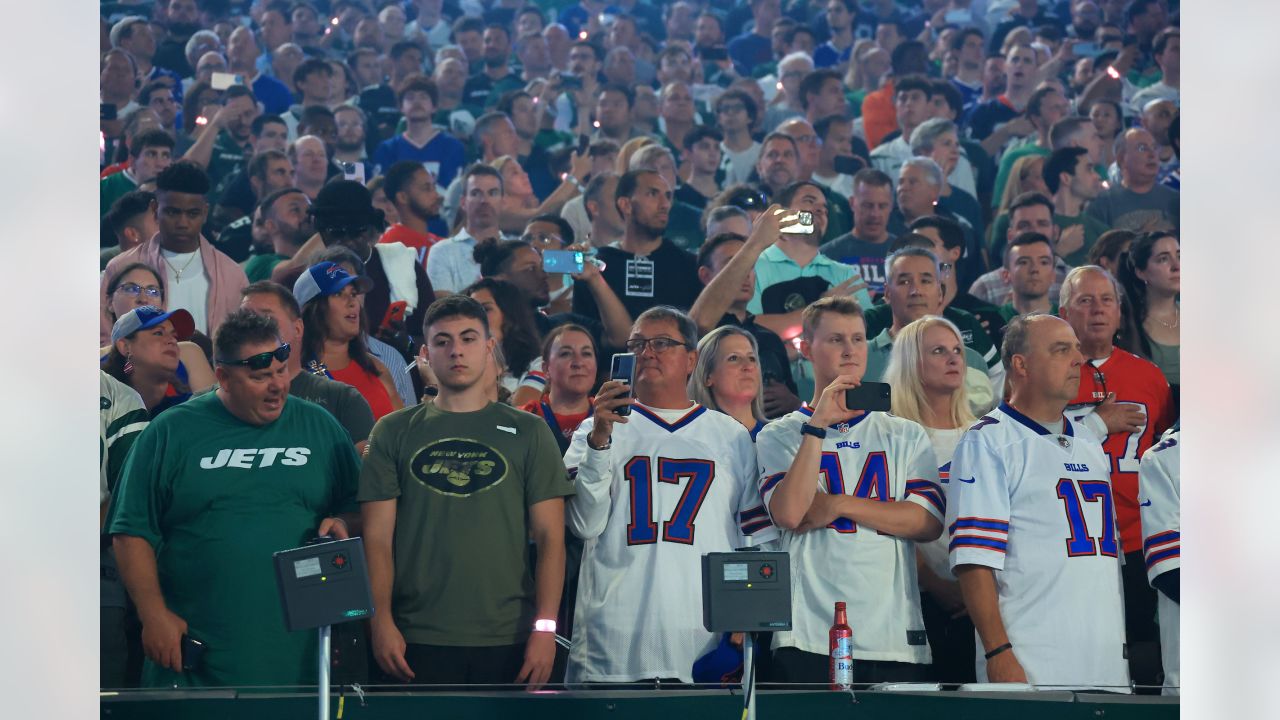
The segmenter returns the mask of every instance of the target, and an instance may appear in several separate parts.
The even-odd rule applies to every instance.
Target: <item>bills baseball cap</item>
[[[138,331],[155,327],[168,320],[172,322],[178,341],[187,341],[195,332],[195,323],[190,313],[183,308],[168,312],[154,306],[147,305],[135,308],[117,319],[112,329],[111,338],[112,343],[132,335]]]
[[[312,266],[298,278],[294,285],[293,293],[300,306],[305,304],[318,297],[336,294],[353,282],[362,294],[373,288],[373,281],[365,276],[353,276],[335,262],[326,261]]]

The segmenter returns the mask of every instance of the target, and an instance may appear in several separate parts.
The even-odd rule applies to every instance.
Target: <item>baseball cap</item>
[[[384,221],[384,213],[372,205],[372,194],[362,183],[348,180],[335,180],[323,186],[310,208],[310,212],[318,228],[326,228],[338,226],[373,226],[380,227]]]
[[[318,297],[336,294],[348,285],[355,283],[360,293],[368,292],[373,286],[373,281],[366,276],[353,276],[335,262],[326,261],[312,266],[298,278],[294,285],[293,293],[300,306],[305,304]]]
[[[133,334],[138,331],[155,327],[167,320],[172,321],[178,341],[187,341],[195,332],[195,323],[190,313],[183,308],[168,312],[154,306],[148,305],[135,308],[118,318],[113,327],[110,341],[114,343]]]

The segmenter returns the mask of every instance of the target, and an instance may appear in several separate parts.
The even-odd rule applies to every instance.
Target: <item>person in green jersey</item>
[[[179,405],[150,424],[137,439],[122,474],[107,520],[122,578],[142,622],[142,644],[147,657],[141,678],[144,687],[299,685],[316,683],[316,638],[313,632],[288,632],[284,625],[272,561],[273,553],[299,546],[317,534],[342,539],[359,532],[353,510],[360,463],[349,436],[329,413],[312,403],[288,396],[288,345],[280,342],[277,324],[268,316],[241,309],[229,315],[216,333],[214,348],[218,389]],[[195,670],[183,671],[182,636],[188,636],[205,644],[204,655]]]
[[[555,629],[565,569],[564,498],[574,493],[553,434],[540,417],[489,401],[483,376],[495,346],[482,305],[469,298],[455,294],[435,301],[427,310],[423,328],[429,363],[439,382],[435,402],[393,412],[376,422],[366,450],[359,491],[375,613],[371,621],[373,656],[380,668],[392,681],[438,684],[527,682],[532,690],[549,680],[555,655]],[[536,572],[530,562],[529,538],[537,547]]]

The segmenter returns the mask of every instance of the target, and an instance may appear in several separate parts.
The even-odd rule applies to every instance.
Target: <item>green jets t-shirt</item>
[[[539,417],[492,402],[480,411],[453,414],[430,404],[395,411],[379,420],[372,430],[360,478],[358,499],[362,502],[398,499],[394,539],[393,620],[408,643],[471,647],[511,645],[526,640],[534,621],[534,586],[528,551],[529,525],[528,507],[546,500],[574,494],[553,433]]]
[[[188,623],[188,634],[206,645],[200,670],[178,674],[146,661],[141,682],[147,687],[316,684],[316,634],[312,631],[286,631],[273,566],[273,553],[299,546],[314,535],[323,518],[357,509],[354,502],[360,463],[348,435],[328,412],[309,402],[289,396],[279,419],[265,426],[250,425],[232,415],[213,391],[174,407],[153,420],[138,437],[123,472],[107,523],[110,533],[143,537],[155,549],[160,586],[168,608]]]

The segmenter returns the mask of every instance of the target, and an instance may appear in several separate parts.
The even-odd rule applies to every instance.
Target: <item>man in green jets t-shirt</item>
[[[291,348],[280,342],[274,319],[242,309],[228,316],[214,338],[218,389],[170,409],[136,438],[106,520],[122,578],[143,622],[142,641],[147,658],[141,682],[146,687],[296,685],[316,683],[316,635],[311,632],[285,630],[273,566],[272,553],[299,546],[318,533],[344,539],[358,530],[336,514],[354,511],[359,462],[349,436],[325,409],[288,395],[287,359]],[[181,639],[186,634],[206,647],[197,669],[182,672]]]
[[[483,306],[468,297],[456,295],[436,300],[427,310],[423,328],[429,362],[439,382],[436,401],[391,413],[376,422],[367,446],[358,489],[375,611],[371,622],[373,655],[382,671],[395,680],[422,684],[527,683],[532,690],[548,681],[555,655],[555,628],[565,569],[564,497],[574,494],[554,436],[541,418],[487,400],[486,367],[494,347]],[[537,545],[536,574],[530,571],[528,539]]]

